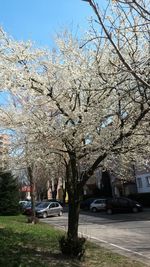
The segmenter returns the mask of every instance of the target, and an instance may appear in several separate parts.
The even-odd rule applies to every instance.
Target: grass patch
[[[127,258],[111,252],[105,249],[88,242],[87,245],[86,254],[83,261],[74,260],[63,256],[60,252],[59,248],[59,244],[58,240],[63,233],[46,224],[39,223],[35,225],[26,223],[26,217],[22,216],[0,216],[0,266],[5,267],[144,267],[144,264],[139,263],[131,260]]]
[[[143,267],[148,266],[143,263],[138,262],[130,259],[126,257],[116,253],[111,252],[111,251],[93,244],[94,243],[89,243],[86,255],[86,265],[83,267]]]

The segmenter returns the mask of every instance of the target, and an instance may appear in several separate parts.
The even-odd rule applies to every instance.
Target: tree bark
[[[74,241],[78,239],[78,226],[79,218],[80,206],[80,202],[81,201],[77,200],[76,195],[75,197],[71,196],[71,198],[69,195],[69,207],[68,224],[68,232],[67,234],[68,238]]]
[[[35,185],[33,176],[32,172],[32,168],[30,166],[26,169],[28,169],[28,175],[30,183],[31,193],[30,191],[31,195],[31,206],[32,214],[33,222],[35,217],[36,217],[35,214]]]
[[[76,157],[75,153],[70,155],[70,160],[67,166],[67,171],[66,169],[67,177],[67,183],[66,181],[68,196],[69,209],[68,220],[68,230],[67,235],[70,240],[75,241],[78,239],[78,227],[80,208],[80,204],[82,193],[82,191],[80,187],[79,186],[78,177],[78,173]]]

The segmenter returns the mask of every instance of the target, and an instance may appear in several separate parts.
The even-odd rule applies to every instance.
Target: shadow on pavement
[[[110,215],[106,214],[106,212],[104,211],[93,213],[89,211],[83,211],[81,210],[80,214],[85,215],[91,216],[92,217],[99,218],[106,219],[106,223],[118,222],[133,221],[150,221],[150,209],[145,209],[141,212],[135,213],[117,213]],[[98,223],[104,223],[104,220]],[[97,224],[97,221],[96,222]]]

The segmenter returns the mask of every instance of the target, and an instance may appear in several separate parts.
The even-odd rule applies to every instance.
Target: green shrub
[[[61,252],[65,255],[67,255],[71,257],[75,257],[79,259],[81,259],[83,256],[85,252],[85,243],[86,239],[83,237],[79,238],[76,240],[72,240],[72,239],[65,236],[62,236],[59,241],[60,248]]]
[[[15,215],[19,213],[19,191],[16,179],[8,172],[3,172],[5,173],[0,173],[0,215]]]

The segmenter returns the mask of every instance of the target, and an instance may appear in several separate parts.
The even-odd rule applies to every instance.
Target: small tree
[[[19,192],[17,182],[15,176],[14,178],[10,172],[6,172],[8,173],[1,173],[0,176],[0,204],[1,202],[0,209],[0,215],[15,215],[19,213]]]

